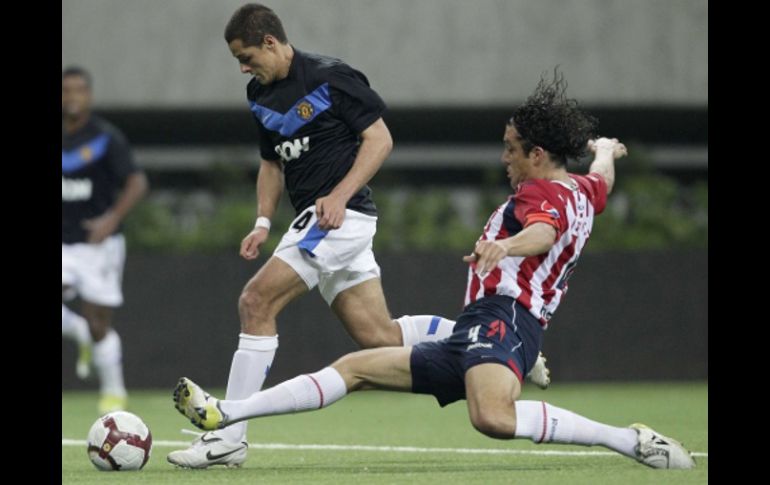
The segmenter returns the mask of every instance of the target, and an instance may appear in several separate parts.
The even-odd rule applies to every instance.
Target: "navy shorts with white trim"
[[[534,364],[541,348],[543,331],[539,321],[525,308],[511,297],[496,295],[484,298],[467,306],[458,318],[452,336],[436,342],[425,342],[414,346],[410,358],[412,381],[412,392],[434,395],[442,407],[455,401],[466,398],[464,378],[466,371],[476,365],[486,363],[498,363],[511,369],[521,382]]]

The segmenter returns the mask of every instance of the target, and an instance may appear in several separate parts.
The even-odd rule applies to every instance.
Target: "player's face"
[[[91,99],[91,91],[85,78],[78,75],[71,75],[63,78],[62,83],[62,115],[69,117],[80,117],[90,109]]]
[[[515,189],[518,184],[530,178],[533,166],[530,155],[525,154],[517,131],[514,127],[507,124],[503,140],[504,144],[504,149],[501,158],[502,163],[506,166],[507,174],[510,180],[511,187]]]
[[[261,85],[267,85],[277,80],[277,76],[280,68],[280,58],[275,48],[270,48],[264,43],[259,46],[244,46],[243,42],[238,38],[229,43],[229,47],[233,56],[238,60],[241,72],[251,74]]]

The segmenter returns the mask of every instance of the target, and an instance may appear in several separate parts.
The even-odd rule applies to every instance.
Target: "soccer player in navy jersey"
[[[125,136],[113,125],[91,113],[92,90],[90,74],[81,67],[69,67],[62,72],[62,335],[76,340],[79,346],[77,373],[82,379],[89,376],[92,364],[98,372],[101,394],[98,409],[101,414],[126,407],[126,391],[123,380],[121,339],[112,326],[113,311],[123,303],[121,282],[125,256],[125,244],[120,223],[147,191],[148,185],[145,174],[135,165]],[[79,295],[81,304],[79,313],[70,309],[64,302]]]
[[[261,157],[257,186],[257,217],[255,226],[242,241],[240,255],[247,260],[256,260],[271,228],[271,220],[285,186],[296,215],[273,254],[244,288],[238,303],[241,327],[238,347],[233,357],[226,390],[228,399],[242,399],[261,389],[278,347],[276,317],[290,301],[316,287],[358,345],[364,348],[405,345],[440,339],[450,335],[455,322],[433,315],[403,316],[393,321],[388,310],[381,285],[379,268],[372,251],[372,242],[376,229],[377,211],[367,184],[392,150],[392,137],[382,117],[386,107],[364,74],[336,58],[305,52],[290,44],[279,18],[270,8],[259,4],[246,4],[235,12],[225,28],[225,39],[242,72],[252,77],[246,88],[249,107],[255,119]],[[170,452],[168,459],[172,464],[192,468],[205,468],[212,465],[238,466],[246,459],[246,422],[199,438],[187,449]],[[540,371],[540,380],[547,385],[547,371]]]
[[[219,429],[255,417],[320,409],[357,390],[376,388],[434,395],[441,406],[466,398],[471,422],[479,432],[497,439],[528,438],[537,443],[556,443],[603,446],[654,468],[691,468],[695,465],[690,453],[677,442],[637,423],[625,428],[606,425],[544,402],[520,400],[523,378],[534,363],[542,344],[543,333],[566,292],[568,280],[591,233],[594,217],[602,212],[615,181],[614,160],[626,155],[626,147],[616,139],[593,138],[597,120],[578,109],[576,102],[565,97],[566,84],[557,72],[553,82],[541,81],[533,95],[515,110],[504,131],[502,160],[514,192],[490,217],[472,253],[462,259],[469,264],[466,304],[449,338],[405,347],[368,349],[346,355],[321,371],[295,378],[241,400],[217,400],[187,378],[181,379],[173,394],[177,409],[201,429]],[[569,174],[565,167],[567,159],[581,157],[589,148],[596,155],[586,176]]]

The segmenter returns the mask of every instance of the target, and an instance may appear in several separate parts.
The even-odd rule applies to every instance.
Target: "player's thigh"
[[[273,255],[245,285],[242,296],[242,304],[264,306],[277,313],[296,297],[308,291],[308,287],[304,281],[291,266],[281,259]]]
[[[465,374],[466,397],[468,405],[469,414],[474,425],[486,418],[493,418],[497,416],[501,418],[515,419],[514,401],[521,395],[521,385],[517,377],[511,369],[499,363],[487,363],[473,366]]]
[[[398,346],[402,345],[400,327],[393,322],[389,313],[379,278],[372,278],[346,289],[338,294],[332,302],[331,308],[341,321],[352,338],[362,347]]]
[[[352,390],[367,389],[382,389],[407,392],[412,391],[412,378],[410,368],[411,347],[382,347],[384,348],[368,349],[348,354],[331,364],[343,377],[348,388]]]

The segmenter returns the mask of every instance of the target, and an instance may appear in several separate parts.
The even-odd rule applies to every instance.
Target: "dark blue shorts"
[[[467,306],[458,318],[451,336],[440,341],[421,343],[413,347],[410,359],[412,379],[412,392],[434,395],[442,407],[455,401],[466,398],[464,378],[466,371],[476,365],[486,363],[498,363],[511,369],[521,382],[534,364],[541,349],[543,330],[538,319],[511,297],[497,295],[484,298]]]

